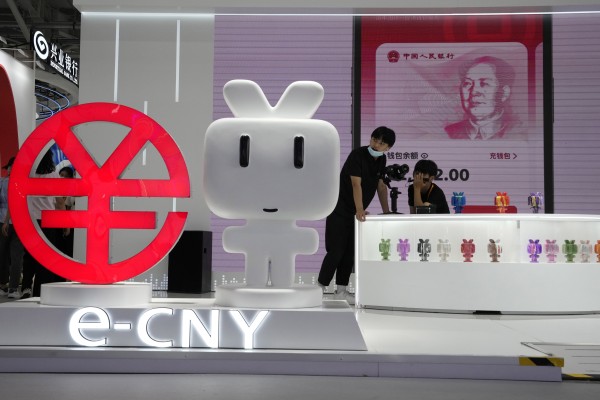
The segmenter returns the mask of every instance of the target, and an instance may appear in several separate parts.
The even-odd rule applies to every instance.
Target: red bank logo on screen
[[[110,263],[110,233],[112,229],[156,229],[156,211],[113,211],[112,202],[114,197],[190,197],[190,185],[188,171],[183,157],[175,141],[159,124],[143,113],[121,105],[106,103],[89,103],[64,110],[47,120],[31,133],[17,155],[11,173],[9,195],[9,206],[15,228],[27,250],[48,269],[69,280],[92,284],[108,284],[132,278],[157,264],[173,247],[182,233],[188,212],[169,212],[160,231],[148,246],[132,257],[115,263]],[[87,198],[88,206],[86,210],[42,210],[42,226],[50,228],[85,228],[87,233],[85,262],[77,261],[59,252],[49,243],[31,218],[27,200],[29,196],[79,196]],[[92,157],[71,129],[77,125],[96,122],[110,122],[130,128],[126,136],[102,166],[98,166]],[[74,179],[29,177],[35,160],[51,141],[55,142],[72,164],[81,177]],[[163,159],[170,179],[120,179],[126,168],[147,143],[151,143]]]

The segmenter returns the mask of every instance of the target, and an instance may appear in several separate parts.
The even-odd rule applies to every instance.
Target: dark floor
[[[600,398],[600,384],[596,382],[577,382],[569,381],[560,383],[534,382],[423,379],[327,377],[295,376],[184,375],[131,375],[45,374],[0,374],[0,384],[4,398],[14,400],[42,399],[47,400],[95,400],[128,399],[161,400],[167,399],[256,400],[274,399],[299,400],[337,399],[352,400],[380,399],[425,400],[435,399],[454,400],[509,399],[513,400],[558,399],[596,400]]]

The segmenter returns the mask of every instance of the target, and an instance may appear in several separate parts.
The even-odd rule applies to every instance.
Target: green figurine
[[[390,239],[385,239],[381,238],[381,242],[379,245],[379,250],[381,254],[382,258],[382,260],[387,261],[389,260],[390,252],[390,247],[391,247],[390,243]]]
[[[578,247],[575,243],[575,240],[565,240],[565,242],[562,246],[562,250],[565,256],[566,260],[566,262],[572,263],[574,260],[574,258],[578,251]]]

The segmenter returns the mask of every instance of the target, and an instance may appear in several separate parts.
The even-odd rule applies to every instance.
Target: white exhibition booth
[[[189,355],[193,372],[276,373],[278,365],[286,364],[281,373],[328,374],[327,368],[344,367],[334,374],[390,376],[494,377],[512,379],[560,380],[560,365],[545,365],[524,371],[520,353],[509,357],[476,357],[460,354],[442,367],[432,354],[408,361],[397,354],[371,351],[353,309],[343,301],[326,301],[318,308],[218,307],[209,299],[153,299],[148,296],[154,277],[146,284],[130,283],[137,293],[135,304],[128,304],[127,285],[118,283],[107,289],[107,298],[123,300],[103,306],[102,296],[75,283],[42,288],[42,297],[0,306],[1,318],[20,321],[16,324],[0,327],[0,371],[28,371],[22,357],[34,357],[37,363],[32,371],[112,372],[114,362],[131,371],[184,372]],[[119,261],[135,254],[154,238],[170,210],[188,211],[187,230],[211,231],[210,212],[203,185],[205,134],[213,119],[214,14],[290,13],[295,14],[393,13],[398,1],[346,1],[341,9],[338,1],[306,1],[300,7],[287,0],[254,2],[219,0],[202,2],[183,0],[168,3],[157,0],[74,0],[82,13],[81,64],[79,103],[114,102],[132,107],[155,119],[170,133],[181,149],[190,173],[191,197],[184,199],[114,199],[114,210],[158,209],[157,228],[136,236],[119,229],[110,238],[111,257]],[[599,233],[595,217],[517,216],[485,216],[448,219],[441,217],[372,217],[357,230],[357,301],[360,307],[449,311],[496,311],[514,313],[592,312],[600,310],[600,298],[591,290],[600,273],[586,263],[529,266],[523,241],[553,229],[557,240],[584,239],[581,228],[591,236]],[[500,263],[489,263],[485,254],[477,253],[473,263],[466,265],[454,251],[448,262],[422,262],[414,257],[407,262],[379,260],[378,242],[383,238],[409,237],[413,244],[426,235],[434,243],[439,239],[455,239],[472,235],[477,240],[501,239],[504,249]],[[102,164],[125,134],[122,127],[83,125],[77,131],[90,154]],[[149,147],[131,161],[125,177],[168,177],[159,153]],[[401,6],[414,12],[435,13],[455,6],[467,10],[490,11],[477,1],[405,1]],[[532,290],[530,285],[545,285],[571,277],[573,270],[578,271],[577,286],[568,287],[570,302],[552,302],[556,297],[539,298],[543,290]],[[499,11],[519,7],[541,11],[564,10],[564,1],[534,1],[527,7],[522,1],[497,1],[493,10]],[[84,251],[83,235],[76,236],[75,259]],[[549,359],[543,352],[528,351],[526,357]],[[254,370],[247,365],[248,361],[262,361],[262,368]],[[600,8],[599,1],[579,1],[584,6]],[[242,349],[279,350],[275,353],[246,352]],[[517,287],[519,297],[502,296]],[[197,348],[213,348],[217,353],[200,353]],[[166,271],[166,259],[153,271]],[[150,358],[162,366],[141,365]],[[497,292],[488,290],[491,283],[501,285]],[[482,291],[482,296],[473,296],[474,287]],[[12,346],[18,346],[25,356],[18,354]],[[456,279],[457,275],[468,275],[469,279]],[[27,92],[26,84],[15,91]],[[210,370],[215,360],[222,364]],[[58,362],[51,359],[56,353],[60,355]],[[82,198],[77,207],[87,206]],[[32,318],[20,318],[25,312]],[[19,118],[33,120],[31,115]]]

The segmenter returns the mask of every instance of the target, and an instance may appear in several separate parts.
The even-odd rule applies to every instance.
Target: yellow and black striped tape
[[[564,368],[564,359],[557,357],[519,357],[519,366],[548,366]],[[600,381],[600,375],[584,374],[574,374],[562,373],[562,380],[573,380],[596,381]]]
[[[576,380],[595,381],[600,381],[600,375],[579,374],[562,374],[563,381],[564,380]]]
[[[545,366],[564,367],[564,359],[557,357],[519,357],[519,366]]]

